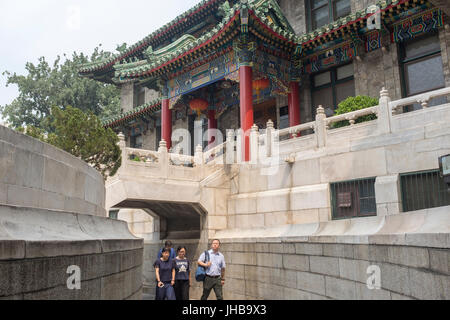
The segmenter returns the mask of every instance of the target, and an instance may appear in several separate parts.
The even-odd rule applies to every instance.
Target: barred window
[[[375,193],[375,178],[369,178],[367,179],[363,179],[348,181],[333,183],[331,185],[331,198],[333,219],[339,219],[372,216],[376,216],[377,212]]]
[[[450,205],[450,194],[448,191],[447,186],[443,179],[440,175],[439,170],[432,170],[428,171],[400,174],[403,208],[404,212],[414,211],[437,207],[448,206]]]

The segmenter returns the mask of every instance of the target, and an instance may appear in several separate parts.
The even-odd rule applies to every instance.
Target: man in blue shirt
[[[220,245],[220,241],[216,238],[212,243],[211,248],[208,252],[210,257],[209,262],[206,262],[205,252],[204,254],[203,252],[198,261],[198,265],[206,268],[206,276],[203,285],[203,294],[200,300],[207,300],[213,288],[216,295],[217,300],[223,300],[223,291],[222,289],[225,283],[225,271],[226,265],[225,260],[223,254],[219,252]]]
[[[172,242],[168,240],[168,241],[165,242],[165,247],[163,248],[167,248],[170,249],[170,253],[169,260],[172,260],[176,258],[176,253],[174,248]],[[158,258],[159,260],[162,256],[162,250],[164,249],[160,249],[159,253],[158,254]]]

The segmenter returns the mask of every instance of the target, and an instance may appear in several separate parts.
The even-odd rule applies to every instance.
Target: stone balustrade
[[[450,95],[450,86],[445,88],[428,92],[410,97],[409,97],[391,102],[389,102],[389,107],[391,111],[394,115],[399,113],[401,107],[407,106],[413,104],[418,103],[425,109],[429,107],[430,102],[433,99]]]
[[[215,161],[215,163],[223,163],[223,157],[222,157],[226,152],[227,143],[226,142],[224,143],[214,147],[207,151],[203,154],[205,164]]]
[[[367,108],[360,110],[359,110],[352,112],[327,118],[325,121],[326,121],[326,126],[327,130],[331,129],[331,125],[342,121],[348,121],[350,125],[351,126],[355,125],[357,120],[362,117],[369,115],[373,115],[371,114],[377,115],[378,111],[378,106]]]
[[[420,103],[424,109],[402,114],[404,118],[416,117],[419,124],[427,118],[422,114],[429,111],[429,104],[432,99],[450,95],[450,87],[395,101],[391,101],[387,91],[383,88],[380,94],[379,105],[332,117],[327,117],[322,106],[318,107],[315,121],[276,131],[273,123],[270,119],[266,129],[260,132],[257,126],[253,126],[250,134],[251,154],[250,164],[258,164],[262,158],[269,158],[283,154],[326,147],[330,143],[334,144],[335,137],[341,137],[344,133],[351,136],[384,135],[403,129],[403,120],[399,115],[400,108],[416,103]],[[235,132],[228,132],[226,142],[203,152],[201,145],[196,147],[195,156],[182,155],[176,149],[174,154],[168,151],[165,141],[161,141],[160,150],[154,151],[126,148],[124,134],[119,134],[121,148],[123,153],[124,167],[132,165],[141,165],[156,169],[162,166],[183,167],[187,170],[206,165],[217,164],[231,164],[240,162],[240,152],[236,152],[241,148],[239,131],[235,142]],[[358,119],[370,115],[377,115],[376,120],[357,123]],[[334,128],[333,124],[348,121],[349,126],[341,128]],[[175,171],[170,169],[157,171],[161,173]]]

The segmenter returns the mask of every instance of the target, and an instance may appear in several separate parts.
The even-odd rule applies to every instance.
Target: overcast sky
[[[24,74],[26,61],[37,63],[39,57],[44,56],[49,62],[53,62],[57,55],[70,54],[74,51],[90,54],[96,46],[101,43],[104,50],[109,51],[115,51],[117,45],[125,42],[129,45],[133,44],[167,23],[180,14],[197,4],[200,0],[76,0],[69,1],[65,0],[18,0],[12,1],[0,0],[0,101],[0,105],[8,104],[18,95],[16,86],[5,87],[6,79],[1,73],[6,70],[20,74]]]

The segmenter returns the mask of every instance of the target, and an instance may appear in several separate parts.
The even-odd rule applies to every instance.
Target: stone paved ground
[[[152,296],[148,294],[143,293],[145,294],[142,295],[142,300],[154,300]]]

